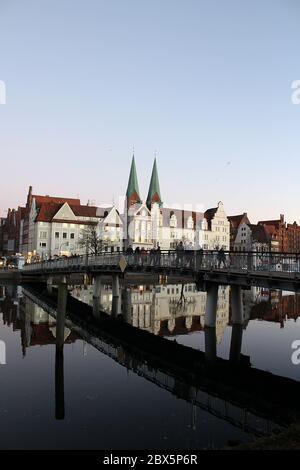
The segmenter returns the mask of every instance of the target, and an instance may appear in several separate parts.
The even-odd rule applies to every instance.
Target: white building
[[[182,241],[186,249],[197,249],[202,248],[208,250],[222,248],[229,251],[230,243],[230,224],[227,218],[222,201],[218,203],[217,207],[208,209],[205,213],[164,207],[161,197],[159,181],[156,160],[155,160],[147,199],[144,203],[140,196],[135,160],[133,156],[126,196],[125,213],[123,217],[124,223],[124,235],[126,239],[126,246],[130,245],[134,249],[138,247],[148,249],[159,244],[162,250],[174,249]]]
[[[270,251],[270,244],[271,240],[264,226],[259,224],[258,225],[243,223],[239,226],[234,242],[233,250],[240,251]]]
[[[64,255],[69,256],[75,254],[85,254],[86,248],[79,243],[86,228],[95,227],[97,236],[103,240],[103,249],[110,249],[121,250],[123,246],[123,222],[118,212],[115,207],[105,208],[100,208],[88,205],[82,205],[79,199],[61,198],[47,196],[33,195],[30,187],[28,196],[24,219],[21,224],[23,245],[21,249],[23,254],[27,257],[38,256],[43,259],[48,259],[51,257]]]

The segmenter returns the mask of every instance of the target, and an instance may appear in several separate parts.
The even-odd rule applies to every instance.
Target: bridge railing
[[[111,253],[103,253],[95,255],[72,257],[55,260],[34,263],[24,266],[23,271],[27,272],[40,271],[52,272],[65,270],[68,271],[76,271],[90,268],[105,267],[119,268],[119,264],[122,257],[126,260],[127,266],[138,268],[169,268],[182,269],[194,271],[205,270],[248,271],[294,273],[300,273],[300,255],[292,253],[260,252],[214,251],[191,251],[163,251],[143,252],[130,254],[121,252]]]

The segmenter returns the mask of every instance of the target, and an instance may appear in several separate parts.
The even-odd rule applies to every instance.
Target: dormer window
[[[194,227],[194,222],[192,216],[190,216],[187,221],[187,228],[189,229],[193,229]]]
[[[176,228],[177,226],[177,219],[175,214],[173,213],[175,212],[171,212],[170,215],[170,227],[172,228]]]

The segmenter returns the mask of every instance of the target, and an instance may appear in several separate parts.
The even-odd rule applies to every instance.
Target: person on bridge
[[[131,245],[126,249],[126,254],[128,255],[132,255],[133,253],[133,249]]]
[[[203,260],[204,251],[201,247],[200,249],[196,251],[196,269],[201,269]]]
[[[157,243],[157,247],[155,251],[155,265],[160,266],[161,260],[161,249],[159,243]]]
[[[147,256],[147,252],[145,248],[143,247],[142,246],[140,253],[140,258],[142,266],[143,266]]]
[[[222,247],[221,247],[219,251],[218,252],[218,267],[220,270],[221,266],[222,264],[224,269],[225,267],[226,269],[226,255]]]
[[[182,266],[183,262],[184,250],[183,242],[181,240],[180,242],[176,248],[176,267]]]
[[[156,265],[155,264],[155,252],[154,248],[151,248],[150,253],[150,266]]]
[[[190,243],[186,250],[185,255],[186,267],[192,268],[194,264],[194,257],[195,251],[193,246],[192,243]]]
[[[134,260],[135,264],[140,264],[140,248],[138,245],[135,250],[135,254],[134,252],[135,255]]]

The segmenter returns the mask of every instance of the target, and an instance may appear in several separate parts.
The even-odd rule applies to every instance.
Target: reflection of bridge
[[[216,357],[216,342],[215,331],[212,327],[205,330],[206,353],[197,351],[137,329],[123,322],[115,322],[106,316],[99,322],[92,316],[92,308],[69,296],[67,303],[67,314],[66,325],[93,346],[116,361],[139,375],[196,406],[245,430],[257,434],[267,434],[280,425],[288,424],[300,414],[298,400],[300,389],[300,383],[246,366],[241,353],[242,329],[241,325],[234,325],[232,332],[230,362]],[[62,348],[58,346],[56,360],[56,400],[58,417],[64,417],[63,364]],[[38,292],[30,288],[24,288],[24,294],[51,315],[56,317],[57,305],[54,298],[47,297],[44,292]],[[61,328],[59,320],[56,327]]]
[[[24,267],[23,276],[32,278],[39,276],[68,275],[74,273],[87,273],[96,276],[108,274],[116,276],[123,271],[127,273],[144,274],[158,273],[157,274],[181,277],[190,277],[199,283],[212,282],[220,284],[235,284],[246,287],[254,285],[270,288],[279,288],[285,290],[297,291],[300,287],[300,256],[296,254],[269,252],[225,252],[221,254],[215,251],[188,251],[180,252],[173,251],[169,252],[151,253],[146,252],[138,254],[128,255],[121,253],[103,253],[97,256],[84,256],[67,258],[31,264]]]

